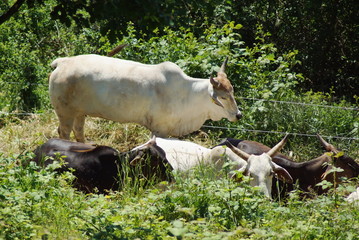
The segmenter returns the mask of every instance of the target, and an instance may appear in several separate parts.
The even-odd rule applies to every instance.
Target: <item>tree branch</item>
[[[23,4],[26,1],[24,0],[17,0],[13,5],[7,12],[0,16],[0,25],[11,18],[19,9]]]

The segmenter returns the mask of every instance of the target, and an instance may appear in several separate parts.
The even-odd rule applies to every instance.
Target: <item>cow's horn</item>
[[[285,144],[287,140],[288,134],[285,135],[285,136],[280,142],[267,152],[267,154],[271,157],[276,154],[276,153],[282,149]]]
[[[317,136],[319,140],[323,146],[327,151],[332,151],[330,152],[338,153],[339,151],[331,144],[330,144],[327,142],[317,133]]]
[[[247,153],[234,146],[228,141],[225,142],[225,143],[227,147],[231,149],[235,154],[247,161],[250,157],[250,154]]]
[[[222,64],[221,68],[220,68],[219,72],[225,73],[226,66],[228,61],[228,55]]]

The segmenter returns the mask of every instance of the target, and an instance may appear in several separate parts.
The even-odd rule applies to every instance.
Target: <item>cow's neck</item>
[[[158,136],[162,136],[165,137],[169,135],[164,133],[166,132],[170,133],[169,136],[175,136],[180,136],[188,134],[194,131],[199,129],[207,119],[219,120],[224,116],[220,116],[221,112],[222,112],[221,108],[216,105],[212,102],[210,93],[213,89],[209,79],[204,79],[194,78],[188,77],[187,81],[183,83],[191,86],[176,86],[182,89],[187,89],[189,92],[183,93],[187,99],[181,99],[186,103],[179,104],[179,108],[174,111],[172,116],[167,116],[166,123],[162,123],[156,122],[161,126],[157,126],[157,130],[163,128],[163,129],[153,133]],[[213,114],[213,112],[220,112],[217,114]],[[192,105],[190,106],[187,105],[192,103]],[[149,125],[146,126],[151,129]],[[176,91],[180,91],[177,88]],[[194,106],[193,103],[197,103]],[[172,94],[176,94],[175,92]]]
[[[205,79],[191,78],[190,80],[192,83],[193,89],[196,89],[196,93],[198,98],[201,98],[201,102],[203,102],[203,104],[201,107],[201,114],[205,114],[205,118],[217,121],[221,120],[224,117],[222,108],[216,105],[212,100],[212,95],[214,90],[212,84],[211,84],[209,79]]]

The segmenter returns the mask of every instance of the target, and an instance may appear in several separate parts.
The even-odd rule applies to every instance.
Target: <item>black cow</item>
[[[154,137],[152,139],[140,147],[128,152],[120,153],[116,150],[107,146],[91,145],[60,139],[51,139],[36,149],[34,161],[40,165],[45,166],[51,163],[55,160],[63,159],[65,163],[60,169],[57,169],[58,172],[69,171],[70,168],[74,169],[73,173],[76,178],[73,185],[78,189],[84,192],[88,193],[95,192],[96,188],[100,194],[110,190],[117,190],[121,189],[125,179],[130,178],[134,181],[143,179],[142,183],[145,185],[150,181],[171,181],[171,173],[172,169],[166,158],[165,153],[156,143]]]

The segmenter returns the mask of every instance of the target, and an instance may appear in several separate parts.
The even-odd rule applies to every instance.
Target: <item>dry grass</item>
[[[20,154],[27,151],[31,151],[49,139],[58,137],[57,128],[58,124],[58,120],[54,112],[50,111],[42,114],[34,115],[22,119],[18,118],[13,118],[7,121],[0,130],[1,141],[0,148],[0,152],[7,156],[15,154]],[[145,142],[150,138],[151,134],[146,128],[136,124],[122,124],[97,118],[87,117],[85,125],[85,134],[88,142],[110,146],[121,151],[126,151]],[[199,131],[182,139],[187,139],[207,147],[213,146],[214,142],[205,132]]]
[[[46,141],[48,138],[55,137],[57,133],[56,128],[55,114],[46,113],[39,115],[34,115],[27,117],[23,119],[17,118],[10,118],[7,122],[0,130],[1,139],[2,143],[0,146],[0,152],[4,153],[5,155],[10,154],[18,154],[32,149]]]
[[[42,114],[34,115],[22,119],[18,118],[4,119],[1,121],[6,123],[0,129],[1,142],[0,147],[0,154],[6,156],[10,156],[34,150],[38,146],[45,142],[49,139],[58,137],[57,128],[58,124],[58,120],[53,110]],[[150,137],[151,133],[146,128],[136,124],[122,124],[97,118],[86,117],[85,134],[88,142],[110,146],[120,151],[126,151],[147,141]],[[293,138],[283,151],[286,155],[293,151],[293,158],[297,161],[305,161],[320,155],[324,152],[315,138],[313,146],[303,146],[302,143],[297,144],[297,139]],[[194,142],[206,147],[211,147],[217,144],[221,140],[211,131],[205,132],[201,130],[186,136],[180,139]],[[343,150],[350,156],[357,160],[359,154],[356,142],[351,142],[350,147],[348,144]],[[304,152],[314,152],[310,154]],[[248,139],[243,135],[244,139]],[[337,145],[337,143],[332,144]]]

